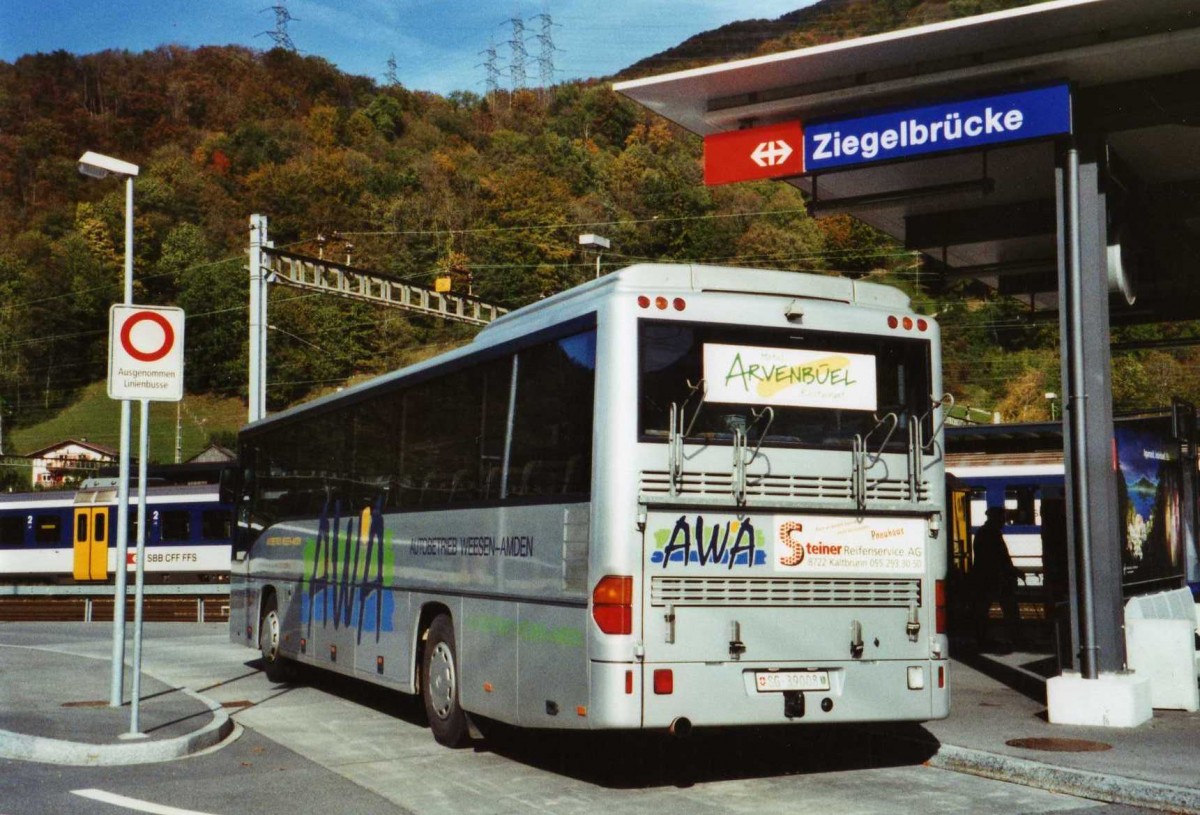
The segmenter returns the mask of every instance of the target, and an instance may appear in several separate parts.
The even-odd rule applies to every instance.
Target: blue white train
[[[73,491],[0,494],[0,583],[25,583],[90,584],[113,582],[118,565],[116,486],[96,481]],[[145,573],[149,582],[226,582],[229,576],[232,506],[221,501],[217,484],[147,486],[147,525]],[[134,571],[137,521],[136,487],[132,489],[130,499],[127,570]]]

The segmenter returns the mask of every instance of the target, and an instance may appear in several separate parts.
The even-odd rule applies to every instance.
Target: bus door
[[[108,576],[109,507],[103,506],[84,507],[76,506],[74,512],[74,578],[81,581],[92,580],[106,580]]]

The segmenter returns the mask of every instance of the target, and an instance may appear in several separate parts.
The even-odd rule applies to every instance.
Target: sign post
[[[148,449],[148,414],[150,401],[181,401],[183,393],[184,311],[178,308],[129,305],[112,305],[110,313],[108,396],[114,399],[140,401],[140,419],[137,539],[135,561],[134,651],[133,655],[130,730],[123,738],[145,738],[140,731],[140,686],[146,529],[146,496]],[[118,570],[127,569],[127,563],[118,563]],[[126,551],[123,541],[119,551]],[[116,599],[123,604],[124,597]]]

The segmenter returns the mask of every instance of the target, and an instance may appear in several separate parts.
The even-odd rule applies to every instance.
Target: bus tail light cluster
[[[901,328],[906,331],[915,330],[919,332],[925,332],[929,330],[930,324],[926,318],[920,317],[915,318],[908,316],[898,317],[894,315],[889,315],[887,319],[887,326],[892,329],[897,329]]]
[[[606,634],[619,635],[632,633],[632,617],[633,581],[631,576],[606,575],[596,584],[592,596],[592,616],[601,631]]]
[[[682,312],[686,309],[687,304],[684,298],[678,297],[669,300],[667,297],[659,295],[652,298],[646,295],[640,295],[637,299],[638,306],[642,309],[650,309],[651,307],[664,312],[668,307],[672,308],[676,311]]]

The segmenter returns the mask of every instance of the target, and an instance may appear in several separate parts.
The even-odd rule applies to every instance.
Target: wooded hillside
[[[947,341],[947,384],[959,399],[1015,417],[1049,417],[1042,391],[1058,389],[1053,330],[1024,322],[1019,305],[1000,300],[964,298],[964,290],[928,292],[917,286],[921,261],[848,218],[809,219],[799,192],[784,183],[751,183],[709,188],[702,184],[699,141],[615,95],[606,83],[572,83],[485,98],[463,92],[448,98],[344,74],[319,57],[230,46],[191,49],[167,45],[146,53],[38,54],[0,65],[0,397],[6,426],[35,424],[64,407],[81,388],[105,376],[108,305],[121,299],[124,190],[119,181],[84,178],[75,162],[88,149],[140,164],[136,188],[136,303],[181,305],[187,312],[187,386],[190,392],[237,396],[246,390],[246,255],[249,215],[267,214],[275,245],[315,254],[320,234],[327,254],[424,284],[448,272],[458,290],[513,308],[591,278],[595,261],[577,251],[577,234],[594,231],[612,239],[606,270],[639,260],[684,260],[836,273],[874,274],[905,287],[942,320]],[[271,303],[269,408],[276,409],[357,376],[380,372],[469,338],[472,330],[362,305],[275,288]],[[1011,5],[994,0],[825,0],[749,37],[737,25],[700,48],[706,55],[727,58]],[[1195,358],[1157,351],[1118,381],[1120,407],[1196,388]],[[694,58],[681,50],[631,68],[642,74]]]

